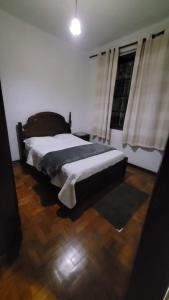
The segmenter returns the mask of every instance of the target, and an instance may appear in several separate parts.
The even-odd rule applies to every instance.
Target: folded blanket
[[[83,159],[100,154],[110,151],[115,150],[115,149],[109,146],[100,144],[87,144],[85,145],[77,146],[56,151],[53,151],[48,153],[42,158],[40,162],[39,169],[49,175],[51,178],[57,175],[57,174],[61,169],[64,164],[70,163],[79,160]]]

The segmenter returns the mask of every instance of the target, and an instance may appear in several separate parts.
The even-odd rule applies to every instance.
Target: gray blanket
[[[109,146],[98,144],[87,144],[85,145],[77,146],[47,153],[41,160],[39,165],[40,169],[51,177],[53,177],[57,175],[57,174],[61,169],[64,164],[70,163],[79,160],[83,159],[110,151],[114,150],[115,149]]]

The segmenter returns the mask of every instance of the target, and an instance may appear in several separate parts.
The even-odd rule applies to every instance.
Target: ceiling
[[[169,16],[169,0],[78,0],[78,11],[82,26],[82,35],[78,37],[72,37],[69,32],[69,24],[74,12],[74,0],[0,0],[0,8],[12,14],[29,23],[57,36],[58,38],[69,41],[76,44],[84,49],[92,49],[140,29],[146,26],[159,21]]]

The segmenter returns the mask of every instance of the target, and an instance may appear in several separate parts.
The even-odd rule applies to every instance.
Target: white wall
[[[15,126],[18,121],[25,122],[29,116],[40,111],[53,111],[63,114],[67,119],[69,111],[72,111],[73,123],[72,131],[83,130],[91,132],[93,104],[95,96],[95,86],[96,66],[95,59],[87,59],[88,55],[115,45],[121,45],[132,42],[145,35],[159,31],[169,25],[169,19],[157,24],[151,26],[119,40],[111,42],[98,49],[95,49],[86,54],[72,47],[68,44],[47,33],[20,20],[0,10],[0,76],[2,84],[6,114],[12,155],[12,159],[16,160],[19,158]],[[136,150],[128,146],[124,149],[122,145],[121,132],[116,130],[112,130],[112,145],[124,151],[129,158],[129,162],[146,168],[155,171],[158,169],[161,159],[161,154],[157,151],[147,151],[140,148]]]
[[[18,121],[25,122],[30,115],[42,111],[52,111],[60,113],[67,118],[70,110],[72,112],[73,126],[72,130],[84,130],[88,129],[86,123],[86,115],[88,115],[88,107],[85,100],[89,98],[87,93],[88,89],[88,60],[86,54],[75,49],[64,42],[59,40],[55,37],[40,30],[0,10],[0,75],[2,86],[6,113],[9,136],[12,155],[12,159],[16,160],[19,158],[15,126]]]
[[[111,142],[112,146],[124,152],[128,158],[129,162],[144,168],[152,171],[157,172],[159,168],[163,153],[156,150],[148,150],[140,148],[135,148],[128,146],[124,147],[122,143],[122,131],[118,130],[111,130]],[[166,19],[161,22],[148,27],[115,41],[113,41],[99,48],[91,50],[88,55],[92,55],[109,48],[115,46],[119,46],[134,42],[140,38],[148,36],[148,34],[158,32],[166,28],[169,28],[169,19]],[[92,58],[90,61],[90,113],[88,121],[90,129],[92,126],[92,118],[93,104],[95,99],[96,79],[96,58]]]

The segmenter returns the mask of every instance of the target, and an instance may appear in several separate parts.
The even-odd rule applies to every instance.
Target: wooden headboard
[[[64,133],[71,133],[71,113],[69,113],[69,121],[68,123],[66,122],[64,117],[59,114],[52,112],[41,112],[29,117],[25,125],[22,125],[21,121],[16,126],[18,142],[20,157],[20,159],[24,161],[25,159],[25,146],[23,142],[24,139],[32,137],[55,136],[53,135]]]

